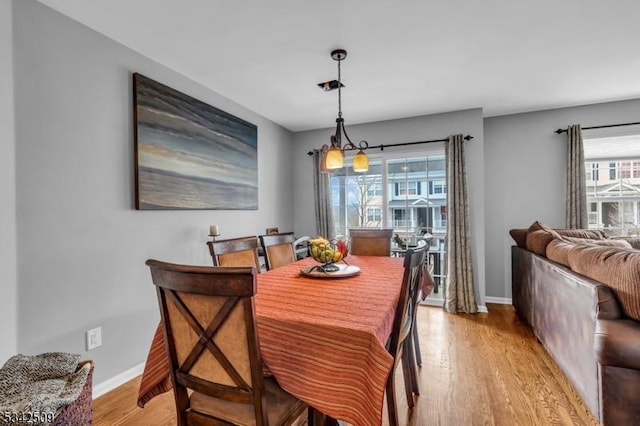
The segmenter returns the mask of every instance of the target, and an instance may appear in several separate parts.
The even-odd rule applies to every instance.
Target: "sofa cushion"
[[[601,230],[577,229],[556,229],[555,231],[559,234],[564,237],[601,240],[608,239],[608,236]]]
[[[568,257],[569,265],[573,271],[605,284],[610,287],[618,300],[625,316],[640,321],[640,250],[582,244],[577,244],[569,250]]]
[[[568,242],[576,244],[587,244],[601,246],[614,247],[630,249],[633,248],[631,244],[625,240],[617,239],[599,239],[577,238],[563,236],[562,239]]]
[[[546,257],[550,260],[557,263],[569,268],[568,254],[570,249],[575,245],[575,243],[561,238],[554,238],[546,247]]]
[[[526,248],[526,239],[528,230],[525,228],[514,228],[510,230],[509,229],[509,234],[513,239],[518,247],[522,248]]]
[[[632,248],[640,250],[640,237],[638,236],[617,236],[610,239],[615,240],[623,240],[628,242],[632,247]]]

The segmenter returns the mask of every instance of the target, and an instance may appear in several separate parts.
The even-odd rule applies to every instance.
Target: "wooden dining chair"
[[[256,290],[256,269],[252,267],[211,267],[172,264],[149,259],[146,263],[150,268],[153,283],[156,287],[170,368],[179,426],[194,425],[289,425],[298,419],[307,408],[305,404],[282,389],[273,378],[264,378],[255,314],[254,297]]]
[[[350,254],[355,255],[378,256],[391,256],[391,241],[393,234],[393,229],[351,228],[353,229],[349,229],[350,245]]]
[[[207,242],[214,266],[245,266],[249,267],[254,266],[258,272],[260,271],[259,256],[258,257],[259,242],[258,237],[254,236],[245,237]]]
[[[282,233],[266,235],[262,235],[259,237],[265,256],[267,271],[296,261],[295,238],[293,232],[288,233]]]
[[[386,390],[387,406],[390,426],[398,426],[397,398],[395,388],[395,370],[399,363],[402,363],[404,386],[408,407],[412,409],[415,405],[414,396],[414,388],[417,384],[418,378],[411,335],[412,331],[413,318],[415,314],[415,300],[420,290],[422,271],[424,265],[426,252],[424,247],[417,249],[407,249],[404,260],[404,270],[400,294],[395,313],[392,331],[387,345],[387,349],[394,359],[393,368],[387,379]]]

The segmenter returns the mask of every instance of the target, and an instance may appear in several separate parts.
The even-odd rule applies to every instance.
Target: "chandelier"
[[[356,172],[364,172],[368,171],[369,165],[369,160],[364,152],[368,147],[367,141],[361,141],[358,146],[352,143],[348,135],[344,126],[344,119],[342,118],[341,101],[341,70],[341,62],[346,58],[347,52],[343,49],[336,49],[331,52],[331,57],[338,62],[338,81],[319,83],[324,90],[338,89],[338,116],[336,120],[336,129],[335,134],[331,136],[331,141],[330,145],[324,144],[321,149],[323,169],[330,171],[344,167],[344,155],[345,151],[352,151],[359,150],[353,159],[353,170]],[[342,134],[346,140],[344,146],[342,146]]]

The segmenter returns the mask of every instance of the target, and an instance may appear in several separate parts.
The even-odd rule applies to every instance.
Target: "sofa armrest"
[[[595,337],[594,344],[597,357],[599,363],[604,366],[612,366],[640,370],[640,322],[630,319],[611,320],[607,319],[599,319],[596,323]]]
[[[617,300],[610,287],[603,285],[597,285],[596,290],[597,292],[596,319],[611,320],[624,319],[623,313]]]

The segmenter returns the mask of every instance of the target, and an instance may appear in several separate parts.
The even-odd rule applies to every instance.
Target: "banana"
[[[313,245],[317,245],[322,244],[328,245],[331,243],[326,239],[322,237],[318,236],[314,238],[309,240],[309,244]]]

